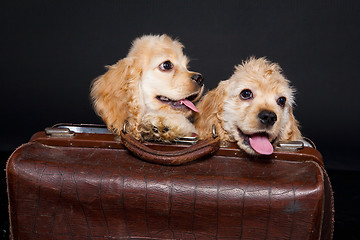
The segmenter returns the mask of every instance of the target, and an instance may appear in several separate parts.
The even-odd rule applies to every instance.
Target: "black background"
[[[358,239],[359,235],[351,225],[357,223],[358,207],[350,208],[351,204],[358,204],[359,196],[353,194],[359,180],[360,162],[358,157],[360,125],[360,71],[359,67],[360,45],[360,1],[324,0],[263,1],[259,0],[235,1],[216,0],[190,1],[183,0],[155,1],[99,1],[92,0],[82,1],[40,1],[0,0],[0,88],[1,118],[0,150],[3,154],[2,164],[5,168],[6,158],[16,147],[27,141],[33,133],[59,122],[86,123],[102,123],[94,113],[88,96],[91,80],[105,72],[104,65],[109,65],[126,56],[132,42],[135,38],[145,34],[167,34],[180,40],[185,46],[185,52],[191,59],[190,66],[195,71],[201,72],[205,77],[205,83],[208,90],[216,87],[219,81],[229,78],[234,70],[234,66],[250,56],[265,57],[280,64],[286,76],[297,89],[295,115],[301,124],[303,134],[313,140],[324,157],[324,161],[334,185],[336,202],[338,231],[346,230],[352,236],[345,239]]]

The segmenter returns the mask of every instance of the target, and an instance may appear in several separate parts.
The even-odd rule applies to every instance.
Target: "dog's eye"
[[[253,98],[253,94],[251,90],[249,89],[246,89],[242,90],[240,94],[240,98],[244,100],[252,99]]]
[[[284,97],[279,97],[277,100],[277,104],[282,107],[284,107],[286,102],[286,98]]]
[[[159,69],[162,71],[168,71],[172,70],[174,66],[173,65],[171,61],[166,61],[164,62],[159,65]]]

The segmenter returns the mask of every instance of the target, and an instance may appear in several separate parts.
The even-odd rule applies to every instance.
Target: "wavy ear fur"
[[[289,112],[289,118],[279,139],[281,141],[290,141],[301,140],[302,138],[301,132],[300,132],[299,128],[299,124],[297,120],[295,118],[293,113],[293,109],[290,105]]]
[[[139,116],[140,107],[139,100],[134,98],[133,96],[139,96],[138,91],[139,80],[141,75],[141,68],[136,67],[136,63],[134,58],[124,58],[115,64],[108,67],[108,71],[103,75],[94,80],[91,87],[91,97],[93,101],[94,108],[97,113],[104,121],[110,130],[118,134],[122,131],[124,121],[128,119],[128,129],[133,133],[136,138],[140,138],[140,134],[137,130],[139,121],[134,120]]]
[[[199,133],[199,138],[202,139],[209,138],[212,134],[212,126],[215,125],[217,134],[219,135],[221,139],[225,141],[229,138],[224,129],[222,125],[222,121],[219,117],[223,112],[224,99],[227,94],[227,88],[229,84],[228,80],[219,82],[218,87],[207,93],[200,101],[197,105],[199,112],[195,116],[194,123]]]

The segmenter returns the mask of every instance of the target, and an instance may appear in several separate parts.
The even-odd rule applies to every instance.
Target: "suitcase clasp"
[[[276,149],[280,150],[291,151],[295,151],[304,147],[304,143],[301,141],[281,141],[277,144]]]
[[[45,129],[45,133],[51,137],[65,138],[69,137],[73,137],[75,134],[74,132],[67,128],[60,128],[50,127]]]
[[[302,139],[304,140],[294,141],[281,141],[277,144],[276,148],[277,150],[288,151],[293,151],[293,152],[297,150],[302,149],[305,147],[308,147],[316,149],[316,147],[312,141],[306,138]]]

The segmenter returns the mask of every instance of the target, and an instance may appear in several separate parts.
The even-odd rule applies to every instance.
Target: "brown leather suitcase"
[[[321,154],[307,142],[297,142],[283,143],[272,156],[254,158],[247,156],[234,145],[219,148],[219,139],[215,136],[210,139],[191,145],[178,144],[140,143],[124,132],[120,138],[108,133],[106,129],[94,126],[73,125],[69,126],[59,125],[46,131],[36,133],[29,142],[18,148],[9,159],[6,170],[7,175],[11,229],[12,239],[274,239],[332,239],[333,229],[333,200],[331,186],[323,164]]]

